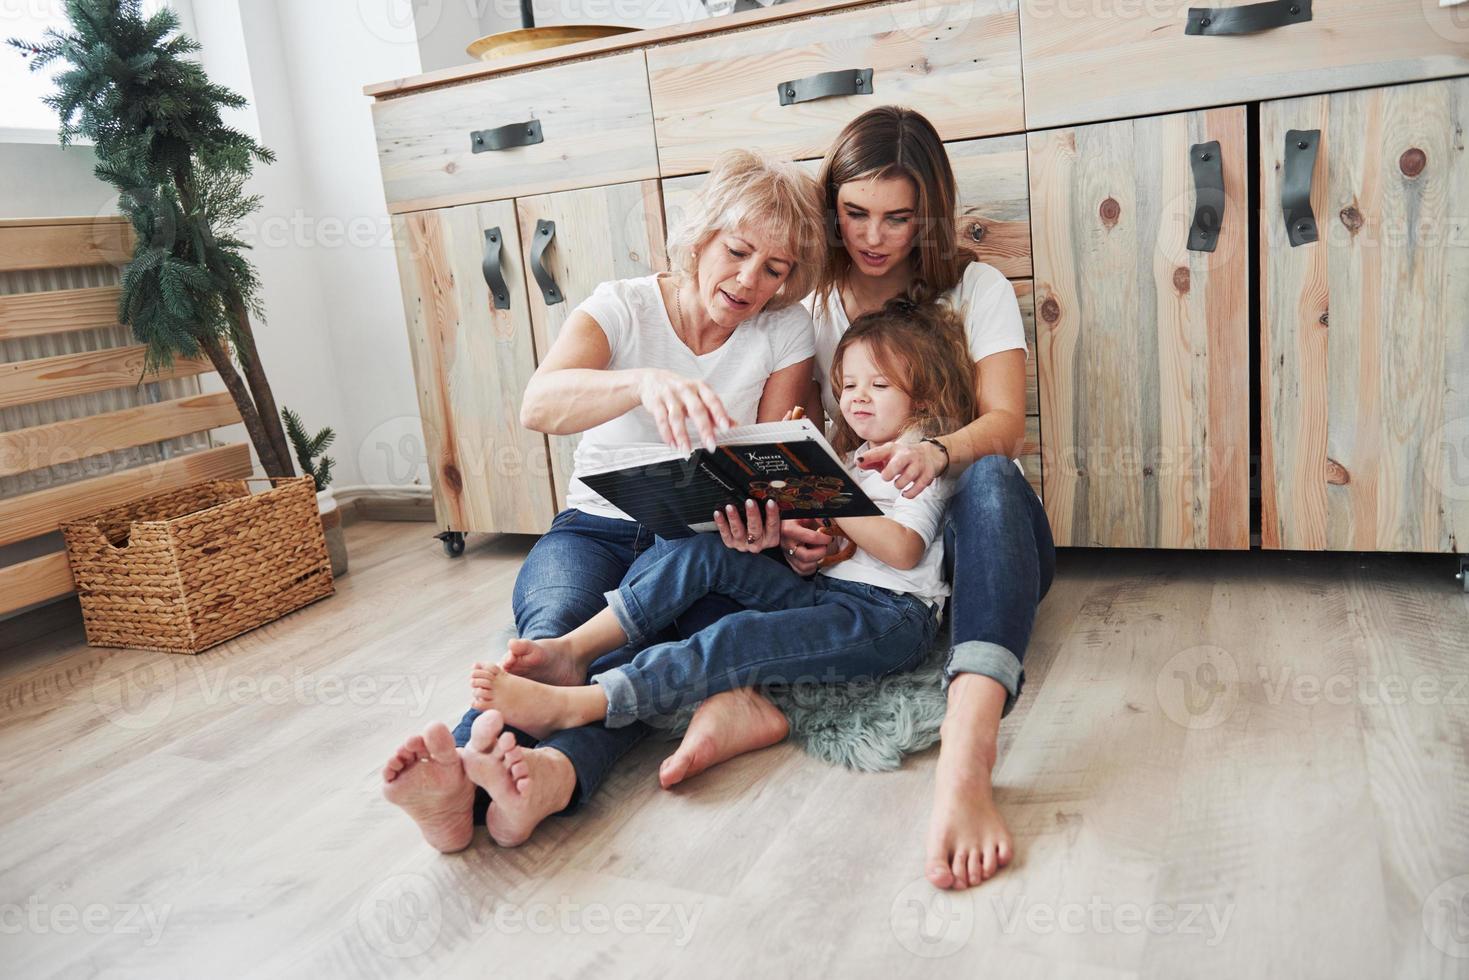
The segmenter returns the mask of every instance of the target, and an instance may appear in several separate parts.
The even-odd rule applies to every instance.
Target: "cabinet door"
[[[648,275],[668,268],[663,229],[661,200],[656,179],[522,198],[517,201],[522,254],[537,351],[548,351],[569,314],[603,281]],[[579,436],[551,436],[551,461],[557,508],[563,506]],[[553,284],[560,299],[546,297],[534,268],[538,244],[540,248],[540,267]]]
[[[504,201],[393,216],[392,220],[427,455],[432,476],[436,519],[445,530],[538,533],[548,529],[554,512],[545,436],[524,429],[519,422],[520,396],[536,365],[514,205]],[[497,309],[487,281],[487,252],[497,246],[509,309]]]
[[[1469,161],[1463,138],[1469,127],[1469,77],[1264,103],[1261,107],[1261,363],[1262,545],[1267,548],[1390,551],[1463,552],[1469,545],[1469,223]],[[1291,246],[1281,201],[1288,155],[1301,142],[1316,144],[1308,195],[1317,241]]]
[[[1046,509],[1059,545],[1191,548],[1248,548],[1249,432],[1245,109],[1233,107],[1028,134],[1041,432]],[[1217,140],[1223,191],[1222,218],[1214,251],[1189,250],[1198,194],[1192,157]]]

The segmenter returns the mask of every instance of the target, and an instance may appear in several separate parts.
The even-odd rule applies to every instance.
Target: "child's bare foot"
[[[555,732],[605,719],[607,703],[599,685],[582,685],[571,687],[549,685],[512,674],[498,664],[477,666],[472,673],[472,706],[483,711],[493,708],[503,715],[505,721],[537,739],[544,738]]]
[[[497,710],[488,710],[474,720],[468,745],[460,751],[468,778],[487,791],[492,800],[486,815],[486,827],[492,839],[501,846],[514,847],[524,843],[544,818],[567,807],[575,786],[575,772],[567,756],[552,748],[525,749],[517,744],[513,734],[504,730],[505,719]]]
[[[442,852],[449,853],[465,849],[473,839],[474,826],[472,814],[474,787],[466,773],[450,732],[442,722],[433,722],[419,735],[409,736],[382,770],[384,798],[401,808],[415,821],[427,842]]]
[[[506,654],[501,665],[510,673],[546,684],[558,686],[575,686],[584,684],[586,680],[586,671],[567,648],[563,637],[537,640],[513,639],[509,641]]]
[[[667,789],[715,765],[739,755],[778,743],[788,736],[789,723],[784,714],[767,699],[752,689],[744,688],[723,692],[704,701],[695,713],[677,750],[662,763],[659,772],[660,786]]]
[[[1013,840],[995,805],[990,775],[995,761],[995,744],[974,732],[953,732],[945,725],[937,769],[934,803],[927,842],[926,875],[931,883],[942,889],[962,889],[981,884],[1009,863],[1013,854]]]

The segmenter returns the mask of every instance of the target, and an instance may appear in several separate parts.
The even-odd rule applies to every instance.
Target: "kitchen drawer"
[[[945,140],[1023,130],[1017,0],[913,0],[697,39],[649,49],[647,57],[659,156],[664,177],[707,171],[720,153],[735,147],[758,148],[784,158],[821,157],[844,124],[868,109],[885,103],[914,107],[930,119]],[[815,75],[871,69],[855,94],[832,95],[781,105],[780,83],[807,81],[791,88],[800,96]]]
[[[1278,11],[1287,23],[1250,34],[1187,35],[1188,2],[1138,4],[1130,0],[1103,0],[1089,6],[1068,5],[1062,0],[1023,0],[1021,9],[1027,127],[1038,128],[1469,73],[1469,6],[1441,7],[1433,0],[1280,0],[1279,4],[1215,0],[1207,9],[1251,7]]]
[[[379,101],[373,107],[379,157],[389,210],[394,213],[657,177],[657,157],[643,52],[637,51],[617,56],[567,64]],[[473,134],[531,121],[538,124],[541,142],[502,149],[475,148]]]

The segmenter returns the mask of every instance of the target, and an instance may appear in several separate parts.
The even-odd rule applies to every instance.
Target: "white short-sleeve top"
[[[813,325],[809,313],[801,304],[755,315],[740,323],[721,347],[701,355],[693,353],[675,331],[654,275],[601,283],[575,310],[589,314],[605,334],[611,353],[607,369],[660,368],[706,383],[714,390],[736,425],[754,424],[766,381],[773,373],[814,355]],[[630,465],[662,442],[650,412],[640,406],[584,432],[575,451],[573,477],[569,482],[566,506],[604,517],[629,519],[579,479],[580,475],[626,462]]]

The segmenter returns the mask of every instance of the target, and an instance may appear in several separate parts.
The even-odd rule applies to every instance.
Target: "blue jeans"
[[[944,672],[945,688],[958,673],[982,674],[999,682],[1008,691],[1002,714],[1010,713],[1025,680],[1022,663],[1030,638],[1038,605],[1048,591],[1054,575],[1056,556],[1050,526],[1041,502],[1012,461],[998,454],[977,459],[960,477],[956,494],[950,499],[945,555],[953,588],[951,600],[952,647]]]
[[[711,593],[726,596],[744,607],[685,639],[649,645],[623,666],[592,673],[608,699],[607,727],[620,727],[666,715],[685,705],[737,687],[871,679],[913,668],[926,654],[938,629],[937,609],[915,596],[820,575],[808,580],[761,555],[731,551],[712,533],[678,541],[653,561],[641,564],[606,600],[632,644],[650,643],[691,606]]]
[[[604,518],[569,508],[556,516],[549,531],[536,542],[518,574],[513,591],[512,604],[518,636],[531,639],[561,636],[585,622],[606,606],[605,593],[616,588],[631,570],[673,546],[634,521]],[[641,724],[614,729],[598,724],[562,731],[540,741],[511,728],[521,745],[553,747],[568,757],[577,773],[577,785],[568,812],[589,797],[620,758],[648,732]],[[710,602],[690,608],[660,640],[691,634],[729,611],[723,603]],[[602,671],[629,661],[638,648],[633,645],[599,659],[592,666],[592,671]],[[453,732],[457,746],[467,745],[478,709],[468,709]],[[482,820],[490,800],[483,790],[477,790],[474,811],[476,823]]]

